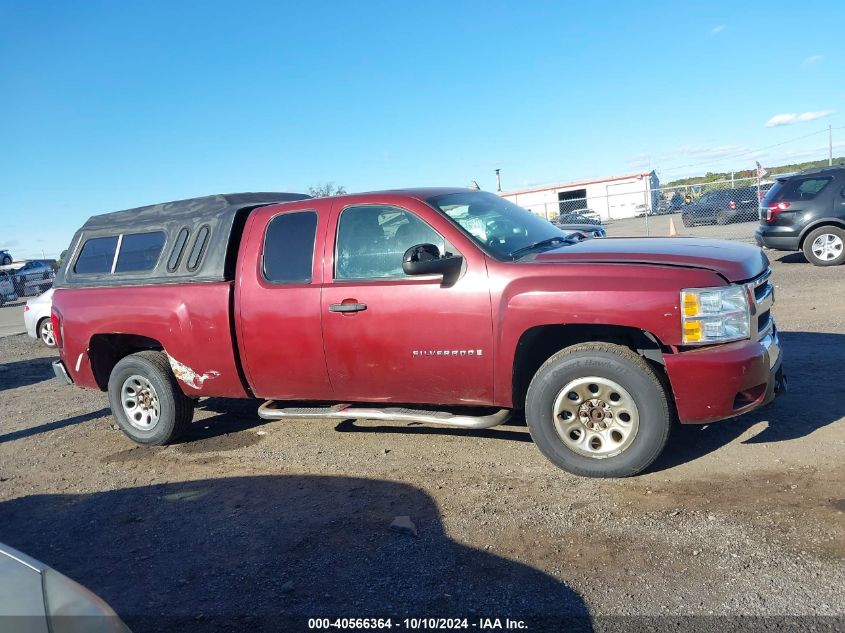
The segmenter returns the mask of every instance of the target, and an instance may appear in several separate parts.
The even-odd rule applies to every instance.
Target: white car
[[[24,308],[24,320],[27,332],[30,337],[39,339],[47,346],[52,348],[56,346],[56,342],[53,330],[53,325],[51,319],[51,313],[53,288],[36,297],[28,300]]]

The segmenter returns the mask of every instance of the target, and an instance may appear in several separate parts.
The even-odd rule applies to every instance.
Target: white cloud
[[[777,153],[777,160],[774,162],[781,162],[796,161],[806,159],[811,159],[815,160],[828,158],[829,147],[826,143],[822,146],[808,149],[801,149],[781,151]],[[833,145],[833,151],[834,157],[842,154],[845,149],[845,143],[838,143]]]
[[[804,59],[803,63],[806,65],[810,65],[820,61],[824,59],[824,55],[818,54],[814,54]]]
[[[720,33],[725,30],[726,27],[723,23],[722,25],[718,25],[715,27],[711,29],[710,33],[711,35],[715,35]]]
[[[719,158],[747,151],[747,148],[733,144],[726,144],[717,146],[684,146],[679,149],[679,153],[699,158]]]
[[[631,157],[626,161],[630,167],[637,169],[642,168],[649,166],[651,160],[651,156],[645,153],[641,153]]]
[[[823,118],[833,114],[834,110],[822,110],[824,111],[806,112],[798,114],[792,113],[784,113],[775,115],[768,120],[765,125],[767,127],[773,127],[792,124],[800,122],[808,122]]]

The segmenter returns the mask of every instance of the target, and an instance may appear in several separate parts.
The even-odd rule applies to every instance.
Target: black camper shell
[[[93,216],[75,233],[54,283],[55,288],[123,286],[130,285],[227,281],[233,279],[238,245],[249,211],[272,204],[307,199],[309,195],[293,193],[239,193],[214,195],[153,205]]]

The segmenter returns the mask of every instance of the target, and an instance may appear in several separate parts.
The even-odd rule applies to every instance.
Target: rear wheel
[[[687,227],[691,227],[695,226],[694,222],[692,220],[688,215],[684,214],[683,216],[682,214],[682,221],[684,226]]]
[[[3,257],[2,261],[2,265],[10,265],[12,262],[12,258],[9,256],[7,255]]]
[[[845,259],[845,230],[832,226],[822,226],[809,233],[803,242],[803,252],[808,261],[817,266],[832,266],[842,264]]]
[[[48,347],[52,348],[56,346],[52,320],[48,317],[41,320],[38,326],[37,331],[39,339]]]
[[[557,466],[576,475],[595,477],[623,477],[637,474],[654,462],[665,446],[673,419],[666,391],[660,379],[643,358],[626,347],[605,343],[586,343],[567,348],[552,356],[537,372],[531,382],[526,399],[525,414],[530,433],[540,451]]]
[[[721,225],[726,225],[729,221],[729,217],[727,211],[721,209],[716,212],[715,220],[716,224]]]
[[[194,401],[183,394],[172,373],[165,354],[155,351],[144,351],[124,357],[115,366],[111,373],[108,386],[109,401],[115,418],[122,431],[136,443],[149,445],[162,445],[174,442],[187,430],[193,415]]]

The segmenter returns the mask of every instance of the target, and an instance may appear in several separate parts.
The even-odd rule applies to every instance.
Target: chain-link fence
[[[55,270],[49,261],[30,260],[25,262],[0,267],[0,304],[6,301],[10,301],[15,299],[36,296],[48,290],[52,287],[55,277]]]
[[[561,197],[555,202],[521,205],[553,222],[561,224],[603,224],[609,236],[649,236],[684,235],[743,240],[753,242],[753,234],[759,219],[761,201],[772,184],[771,180],[759,181],[754,178],[702,182],[658,188],[644,187],[640,191],[594,195],[583,193],[578,197]]]

